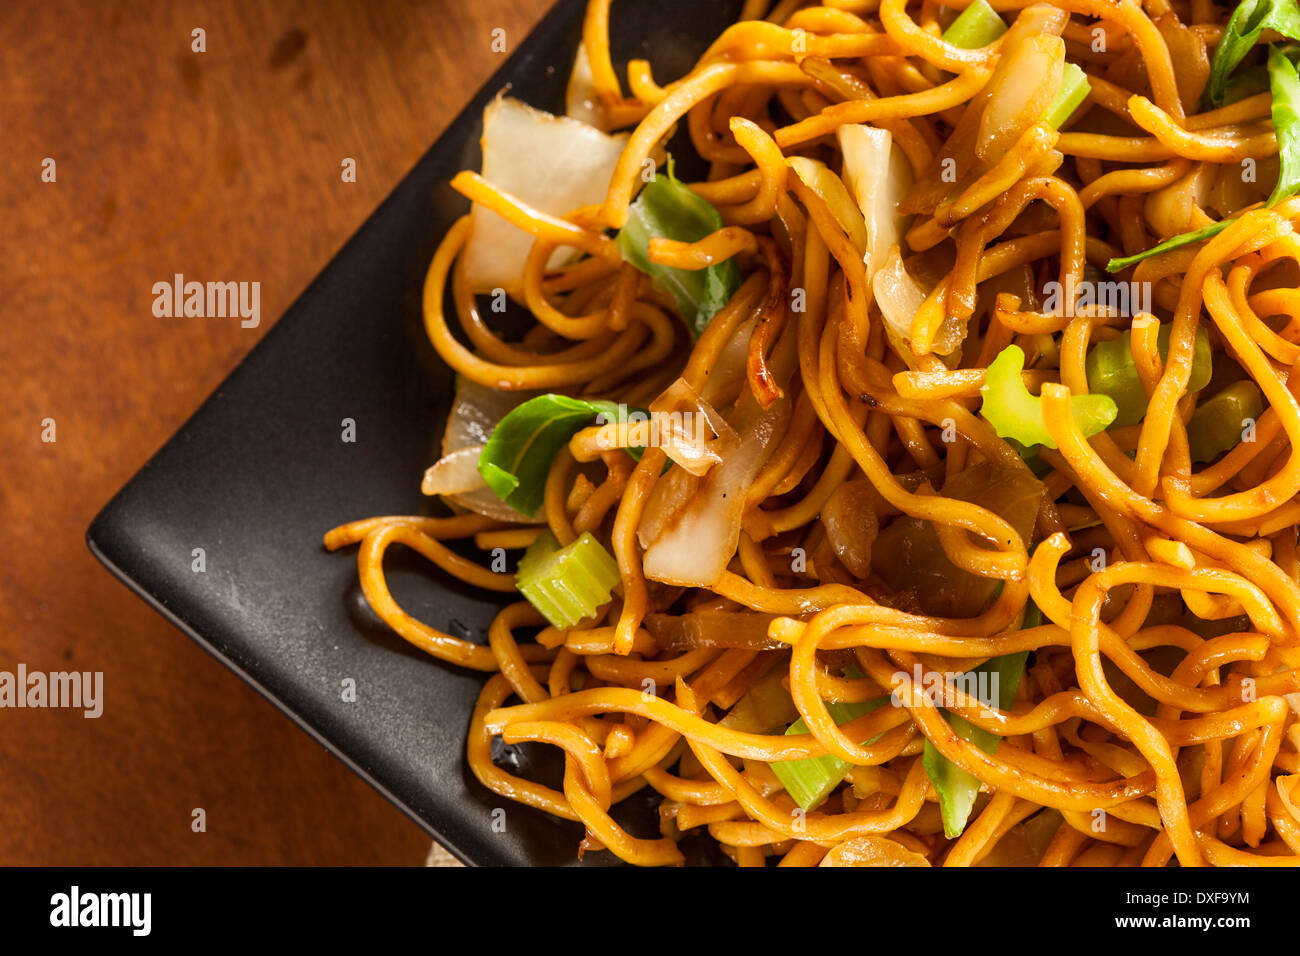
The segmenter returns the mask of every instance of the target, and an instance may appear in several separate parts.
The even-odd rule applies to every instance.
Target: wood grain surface
[[[421,864],[430,846],[423,832],[247,687],[118,584],[88,553],[83,536],[92,517],[244,356],[543,14],[549,0],[372,0],[241,0],[121,2],[6,0],[0,20],[0,88],[5,144],[0,150],[0,369],[0,669],[103,671],[105,704],[97,721],[68,710],[0,709],[0,864]],[[246,330],[236,321],[156,319],[151,288],[176,273],[261,282],[262,325]],[[356,159],[357,182],[341,182],[341,162]],[[192,51],[194,29],[204,29],[206,52]],[[195,808],[206,813],[206,833],[191,828]],[[42,182],[44,159],[54,159],[55,182]],[[492,49],[496,28],[505,30],[506,54]],[[55,442],[42,441],[45,419],[53,419]]]

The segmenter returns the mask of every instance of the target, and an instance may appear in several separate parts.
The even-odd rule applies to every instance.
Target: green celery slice
[[[842,782],[849,768],[847,763],[834,755],[828,754],[821,757],[792,761],[773,762],[769,764],[793,800],[805,811],[815,808]],[[826,703],[827,710],[837,725],[841,725],[877,709],[890,701],[889,695],[860,703]],[[809,734],[807,724],[801,716],[786,731],[786,735]],[[876,737],[862,743],[871,744]]]
[[[1243,379],[1228,386],[1198,406],[1187,426],[1190,455],[1194,462],[1208,462],[1234,447],[1241,441],[1246,419],[1257,421],[1263,410],[1263,399],[1259,387],[1250,379]]]
[[[938,794],[945,834],[950,840],[960,836],[968,820],[980,787],[980,780],[942,755],[927,739],[922,759],[924,767]],[[982,672],[997,676],[997,707],[1003,711],[1010,710],[1029,652],[1019,652],[991,659],[972,671],[977,674]],[[1001,742],[998,736],[976,727],[958,715],[943,711],[949,723],[958,735],[992,756]],[[1026,608],[1023,627],[1034,627],[1043,623],[1042,613],[1031,601]],[[996,702],[981,698],[985,704],[992,706]]]
[[[985,0],[975,0],[957,17],[943,34],[943,40],[954,46],[967,49],[977,49],[991,44],[1008,29],[1005,23]]]
[[[1041,118],[1055,129],[1059,129],[1086,99],[1092,89],[1084,71],[1076,64],[1067,62],[1064,67],[1062,84],[1057,94]]]
[[[1147,401],[1132,353],[1131,331],[1127,330],[1116,339],[1096,344],[1090,349],[1085,361],[1085,369],[1090,392],[1107,395],[1114,400],[1118,412],[1112,425],[1123,426],[1139,423],[1146,415]],[[1188,384],[1188,392],[1199,392],[1209,383],[1212,373],[1212,349],[1207,330],[1202,326],[1197,330],[1192,369]],[[1162,359],[1167,359],[1172,323],[1167,323],[1160,326],[1157,336],[1157,348]]]
[[[590,532],[585,532],[563,549],[548,529],[528,548],[519,563],[516,576],[517,589],[549,623],[559,628],[571,627],[584,619],[594,616],[598,609],[610,600],[613,587],[620,581],[617,563]]]
[[[1024,367],[1024,353],[1017,345],[1010,345],[1003,349],[987,369],[986,381],[981,390],[983,401],[980,412],[993,426],[1000,437],[1014,439],[1024,446],[1044,445],[1050,448],[1056,448],[1043,420],[1041,398],[1030,393],[1020,377]],[[1109,396],[1090,394],[1070,397],[1071,409],[1075,422],[1087,438],[1106,429],[1114,419],[1117,411],[1115,403]]]

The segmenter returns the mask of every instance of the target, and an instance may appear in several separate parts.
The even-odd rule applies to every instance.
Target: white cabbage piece
[[[562,217],[580,207],[603,203],[616,164],[627,140],[627,134],[611,135],[570,117],[557,116],[532,107],[516,99],[502,95],[493,100],[484,111],[482,144],[483,160],[481,176],[501,190],[546,213]],[[473,231],[464,253],[467,278],[476,292],[508,287],[519,282],[534,237],[477,203],[471,212]],[[570,249],[558,249],[547,265],[553,268],[573,257]]]

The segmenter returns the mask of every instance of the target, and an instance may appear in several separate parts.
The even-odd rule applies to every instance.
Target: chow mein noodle
[[[473,210],[448,230],[429,266],[422,308],[430,342],[458,378],[440,457],[423,479],[442,516],[374,516],[329,531],[327,549],[357,545],[361,588],[371,607],[396,633],[439,660],[489,675],[468,724],[468,766],[489,791],[585,827],[578,853],[604,850],[639,866],[683,863],[682,838],[706,836],[738,865],[1295,865],[1300,862],[1300,105],[1296,0],[1247,0],[1235,11],[1205,0],[826,0],[750,0],[684,77],[655,76],[648,61],[612,64],[610,0],[590,0],[563,116],[500,95],[484,113],[483,167],[452,179]],[[390,595],[383,560],[394,543],[415,551],[466,586],[509,595],[481,646],[409,616]],[[517,776],[493,761],[494,748],[531,742],[563,753],[560,788]],[[617,804],[646,787],[658,794],[658,833],[620,825]]]

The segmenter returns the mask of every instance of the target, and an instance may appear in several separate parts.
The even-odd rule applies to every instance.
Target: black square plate
[[[91,549],[108,568],[175,624],[288,714],[466,862],[485,865],[570,863],[582,829],[497,797],[478,784],[465,765],[464,738],[482,676],[428,659],[382,626],[367,608],[357,585],[355,560],[323,551],[321,535],[343,521],[380,514],[429,513],[418,486],[448,412],[453,379],[424,336],[420,304],[423,279],[437,241],[469,205],[446,184],[458,170],[478,167],[481,112],[500,88],[540,108],[562,113],[564,90],[580,36],[585,0],[561,0],[239,367],[97,517],[87,534]],[[613,5],[615,59],[649,58],[659,78],[680,77],[739,10],[739,0],[628,2]],[[433,625],[483,642],[499,600],[394,553],[388,568],[393,593],[409,612]],[[537,761],[528,750],[501,754],[518,767]],[[492,809],[505,808],[506,832],[494,831]],[[355,421],[355,443],[342,441],[344,418]],[[191,570],[195,548],[204,548],[205,572]],[[355,680],[356,702],[342,700],[346,679]],[[612,862],[610,853],[597,853],[588,862]]]

